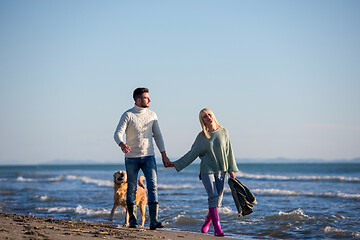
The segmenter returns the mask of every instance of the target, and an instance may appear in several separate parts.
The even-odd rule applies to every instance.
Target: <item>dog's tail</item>
[[[141,175],[138,180],[138,185],[143,188],[145,189],[146,188],[143,182],[145,179],[146,178],[142,175]]]

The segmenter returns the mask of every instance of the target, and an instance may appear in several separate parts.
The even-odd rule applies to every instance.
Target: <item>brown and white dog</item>
[[[115,210],[121,205],[126,211],[125,223],[124,226],[129,226],[129,214],[127,210],[126,198],[127,186],[127,176],[126,171],[118,171],[113,174],[114,186],[114,202],[109,219],[109,221],[112,221],[114,216]],[[145,214],[146,210],[147,200],[146,188],[143,182],[145,178],[144,176],[140,176],[138,182],[136,198],[136,206],[140,209],[141,217],[141,227],[144,227],[145,219]]]

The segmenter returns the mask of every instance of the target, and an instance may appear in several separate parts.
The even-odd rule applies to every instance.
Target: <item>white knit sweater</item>
[[[160,129],[158,122],[157,115],[152,111],[146,108],[142,108],[135,105],[134,107],[124,112],[120,119],[119,123],[114,134],[114,139],[118,145],[123,142],[123,138],[124,132],[126,135],[126,143],[131,149],[129,153],[125,154],[126,157],[133,158],[139,157],[150,156],[155,155],[154,151],[154,147],[152,139],[154,137],[157,146],[160,152],[165,151],[165,147],[163,138]]]

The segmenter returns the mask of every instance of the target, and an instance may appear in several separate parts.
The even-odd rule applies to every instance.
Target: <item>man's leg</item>
[[[136,228],[137,226],[137,209],[136,200],[137,180],[138,174],[140,167],[140,158],[125,158],[125,163],[127,175],[127,194],[126,198],[127,208],[129,215],[129,227],[132,228]]]
[[[150,230],[153,230],[157,228],[161,228],[165,226],[164,225],[163,223],[158,221],[158,211],[159,207],[158,203],[157,182],[157,170],[156,161],[154,156],[149,156],[144,158],[143,159],[142,169],[143,171],[146,179],[148,194],[148,204],[149,208],[150,224]]]

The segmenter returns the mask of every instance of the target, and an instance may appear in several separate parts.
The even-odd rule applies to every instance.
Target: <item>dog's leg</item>
[[[126,227],[130,226],[129,225],[129,214],[127,209],[126,207],[126,211],[125,222],[123,226]]]
[[[142,204],[141,208],[140,206],[141,218],[141,226],[143,229],[145,222],[145,218],[146,208],[146,204]]]
[[[112,207],[111,213],[108,220],[111,221],[113,220],[114,215],[115,211],[118,207],[119,206],[114,203],[113,208]]]

